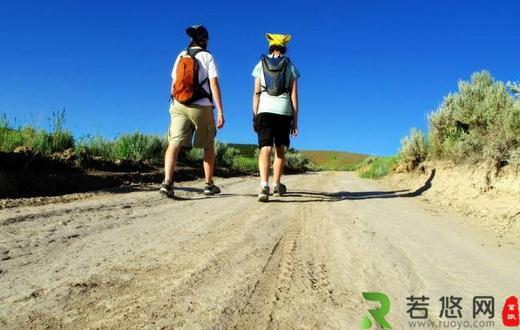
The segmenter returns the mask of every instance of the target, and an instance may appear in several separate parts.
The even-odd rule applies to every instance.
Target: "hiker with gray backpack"
[[[204,194],[209,195],[220,193],[220,189],[213,182],[213,173],[215,162],[215,150],[214,141],[216,134],[216,128],[222,128],[224,124],[224,118],[216,63],[211,53],[207,51],[209,36],[207,29],[202,24],[186,28],[186,33],[191,39],[188,47],[177,56],[172,72],[170,115],[170,125],[168,133],[168,145],[165,155],[165,178],[161,185],[159,192],[166,197],[174,197],[173,182],[173,175],[178,155],[181,147],[192,147],[204,149],[203,164],[205,177]],[[217,122],[216,126],[213,111],[215,106],[217,110]]]
[[[273,166],[273,196],[283,196],[287,191],[286,185],[280,183],[285,163],[285,153],[290,144],[290,134],[295,138],[298,134],[298,96],[297,79],[301,76],[289,58],[285,56],[287,50],[286,46],[291,39],[291,35],[273,34],[267,33],[266,37],[269,44],[269,55],[261,55],[261,59],[252,72],[254,78],[253,111],[253,127],[258,136],[258,146],[260,150],[258,163],[261,181],[257,200],[261,202],[268,202],[270,193],[269,181],[270,171],[270,157],[274,145],[275,155]]]

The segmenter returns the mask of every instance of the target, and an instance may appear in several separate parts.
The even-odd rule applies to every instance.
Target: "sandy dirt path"
[[[265,204],[255,202],[257,178],[219,179],[224,194],[206,199],[200,193],[201,182],[182,183],[177,190],[178,200],[161,199],[155,190],[91,195],[84,199],[71,202],[0,210],[0,328],[9,328],[186,328],[287,329],[291,328],[358,329],[361,319],[374,304],[363,300],[362,291],[382,291],[391,299],[391,310],[386,319],[394,329],[409,329],[406,296],[425,295],[430,297],[429,318],[434,321],[439,319],[442,296],[461,296],[463,319],[472,321],[472,298],[481,295],[495,296],[495,322],[499,328],[502,304],[507,296],[520,293],[520,254],[517,246],[500,243],[492,235],[477,231],[469,219],[435,210],[406,191],[386,191],[372,181],[359,179],[354,173],[326,172],[318,174],[287,176],[290,195]]]

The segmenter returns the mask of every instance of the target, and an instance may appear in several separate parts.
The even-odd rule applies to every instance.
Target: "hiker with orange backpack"
[[[207,29],[202,24],[186,28],[186,33],[191,39],[188,47],[177,56],[172,72],[171,98],[170,109],[170,125],[168,135],[168,145],[165,155],[165,178],[161,185],[159,192],[166,197],[174,197],[173,182],[173,176],[178,155],[181,147],[191,147],[193,142],[193,147],[204,149],[203,165],[205,177],[204,195],[211,195],[220,193],[220,188],[213,184],[213,173],[215,162],[215,152],[214,141],[216,134],[216,128],[222,128],[224,124],[224,117],[216,63],[211,53],[207,51],[209,36]],[[213,111],[214,106],[217,110],[217,122],[216,127]]]
[[[257,200],[266,203],[269,199],[270,190],[268,181],[270,173],[270,158],[273,145],[275,150],[275,157],[273,165],[273,196],[283,196],[287,191],[286,186],[280,182],[285,162],[285,152],[290,144],[290,134],[295,138],[298,134],[298,96],[297,79],[301,76],[289,58],[285,56],[287,43],[291,40],[291,35],[273,34],[267,33],[266,37],[269,44],[269,56],[262,55],[260,62],[255,67],[252,74],[255,79],[254,83],[253,106],[253,127],[258,136],[258,144],[260,151],[258,163],[261,181]]]

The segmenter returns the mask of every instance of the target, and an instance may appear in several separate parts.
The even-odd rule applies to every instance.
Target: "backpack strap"
[[[262,54],[261,56],[261,60],[264,77],[264,82],[266,81],[265,72],[267,70],[266,55]],[[288,70],[291,63],[289,58],[284,55],[279,56],[282,57],[286,60],[285,68],[284,71]],[[254,94],[259,95],[260,95],[264,92],[267,92],[267,86],[261,85],[261,91]],[[290,81],[289,86],[285,89],[285,93],[290,93],[291,91]],[[286,74],[285,71],[284,74]]]
[[[200,48],[191,48],[189,47],[185,49],[185,50],[187,54],[188,55],[193,57],[197,55],[198,53],[202,52],[206,52],[210,54],[211,54],[210,52],[204,49]]]
[[[213,98],[210,85],[209,82],[209,77],[207,77],[204,79],[198,84],[200,88],[199,87],[198,93],[204,98],[208,98],[211,103],[213,103]],[[206,52],[210,54],[212,54],[210,52],[204,49],[200,48],[191,48],[189,47],[185,50],[187,55],[193,57],[196,61],[195,57],[198,53],[202,52]],[[207,82],[209,91],[208,93],[203,87],[204,83],[205,85]]]
[[[199,83],[200,88],[199,92],[203,97],[208,98],[211,103],[213,103],[213,98],[210,84],[209,83],[209,77],[206,77],[203,81]],[[203,85],[208,82],[208,86],[209,92],[206,91],[203,87]]]
[[[266,55],[262,54],[260,58],[261,59],[262,69],[264,77],[264,84],[266,79],[265,76],[265,71],[267,67],[266,60]],[[256,93],[256,95],[260,95],[264,92],[267,92],[267,86],[263,85],[261,85],[261,91]]]

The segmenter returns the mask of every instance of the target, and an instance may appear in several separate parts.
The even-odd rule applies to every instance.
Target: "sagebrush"
[[[427,137],[418,131],[413,131],[410,136],[403,140],[400,153],[401,161],[416,166],[418,162],[428,159],[450,160],[455,162],[488,163],[490,169],[498,170],[505,165],[510,164],[519,166],[520,140],[520,85],[516,83],[503,83],[494,79],[489,72],[483,71],[473,74],[470,81],[460,81],[458,85],[458,91],[446,96],[439,108],[428,116],[429,131]]]
[[[406,164],[409,169],[415,169],[419,164],[425,160],[428,154],[428,143],[424,133],[420,130],[413,128],[408,136],[403,139],[401,144],[401,148],[399,152],[399,157],[402,163]]]
[[[377,179],[385,176],[392,172],[393,168],[399,161],[398,157],[369,157],[360,164],[359,175],[364,178],[373,179]]]

